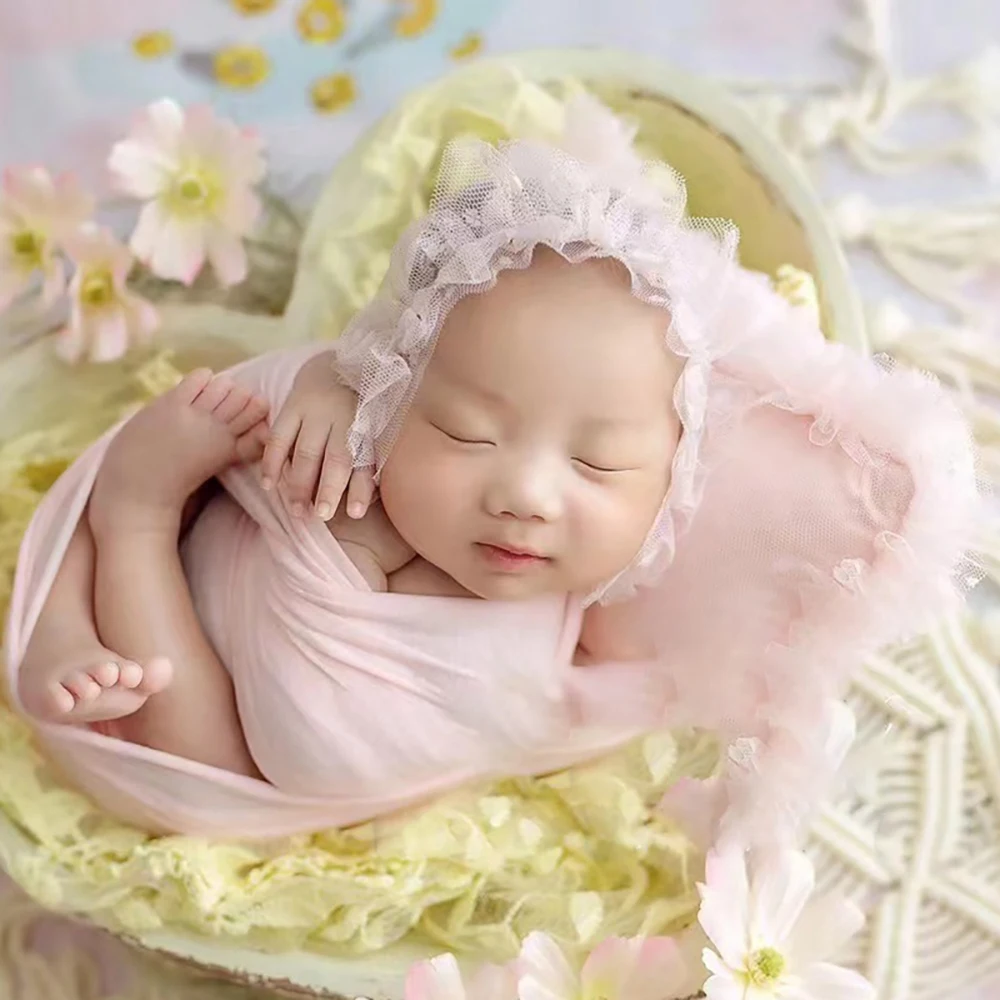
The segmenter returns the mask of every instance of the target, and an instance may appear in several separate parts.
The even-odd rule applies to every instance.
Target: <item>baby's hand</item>
[[[272,426],[261,463],[261,485],[266,490],[273,488],[283,475],[292,514],[303,516],[310,504],[323,521],[332,519],[347,489],[347,514],[353,518],[363,517],[371,503],[375,492],[371,469],[355,469],[347,445],[347,435],[354,418],[357,402],[355,393],[339,381],[333,368],[330,352],[324,352],[309,360],[298,373],[291,391]]]

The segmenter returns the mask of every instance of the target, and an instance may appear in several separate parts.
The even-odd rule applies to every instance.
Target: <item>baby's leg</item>
[[[149,696],[159,692],[170,682],[170,663],[156,657],[143,665],[121,658],[106,647],[98,637],[94,615],[94,541],[86,516],[78,524],[52,588],[33,631],[18,673],[18,693],[26,711],[35,718],[47,722],[87,723],[117,718],[137,711]]]
[[[259,457],[265,430],[266,405],[225,377],[202,372],[189,376],[179,386],[136,415],[116,437],[102,465],[90,504],[90,521],[96,541],[95,613],[99,633],[107,644],[140,662],[155,656],[167,657],[174,667],[172,683],[135,712],[113,723],[107,730],[122,739],[243,774],[258,775],[245,744],[229,675],[218,659],[197,618],[177,548],[184,501],[208,479],[235,462]]]

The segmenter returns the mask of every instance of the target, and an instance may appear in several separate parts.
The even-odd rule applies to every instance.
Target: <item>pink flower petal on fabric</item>
[[[581,971],[580,982],[585,997],[626,1000],[662,1000],[676,995],[684,979],[685,967],[676,943],[669,938],[663,937],[626,939],[613,937],[606,940],[591,952]]]
[[[547,935],[539,932],[533,932],[524,940],[517,962],[519,1000],[574,1000],[579,990],[578,978],[558,944]]]
[[[96,312],[89,322],[90,334],[90,346],[89,357],[93,362],[106,363],[119,359],[126,353],[130,345],[129,330],[126,311],[122,306]]]
[[[802,1000],[874,1000],[875,990],[871,983],[858,973],[838,966],[822,963],[815,963],[803,971],[801,985],[790,996],[798,997]]]
[[[861,930],[865,922],[864,914],[854,903],[838,897],[826,896],[809,901],[789,938],[789,950],[795,955],[798,962],[806,964],[836,957],[845,944]]]
[[[593,950],[581,969],[580,982],[586,995],[611,999],[624,997],[634,974],[637,961],[638,942],[618,937],[610,937]]]
[[[803,852],[783,850],[760,855],[754,867],[751,920],[754,930],[763,944],[780,948],[789,938],[815,888],[814,866]]]
[[[404,1000],[465,1000],[465,993],[459,968],[455,957],[449,953],[427,961],[415,963],[408,971],[404,987]]]
[[[228,287],[242,282],[247,275],[248,265],[247,255],[242,242],[239,238],[223,229],[216,227],[207,236],[207,256],[220,283]]]
[[[518,979],[516,971],[511,965],[499,966],[491,964],[486,964],[480,967],[470,982],[466,992],[469,1000],[517,1000],[518,994]]]
[[[206,253],[204,229],[199,225],[179,219],[175,216],[162,217],[162,224],[148,264],[152,271],[160,277],[177,280],[187,285],[192,284],[205,263]]]

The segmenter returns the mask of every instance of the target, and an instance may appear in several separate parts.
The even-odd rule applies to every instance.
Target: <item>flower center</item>
[[[167,198],[169,210],[175,214],[183,216],[199,216],[211,213],[214,209],[220,193],[219,188],[210,172],[196,166],[183,170],[176,175],[168,191]]]
[[[750,983],[759,987],[771,986],[780,979],[785,970],[786,964],[785,958],[776,950],[770,947],[765,947],[754,952],[748,957],[746,975]]]
[[[115,297],[115,292],[113,276],[107,267],[90,270],[86,272],[80,286],[80,299],[87,307],[98,308],[111,304]]]
[[[35,270],[42,267],[45,247],[45,239],[42,234],[32,230],[25,229],[14,233],[10,242],[11,248],[18,265],[25,270]]]
[[[189,174],[181,177],[177,184],[177,191],[181,199],[193,206],[203,204],[208,195],[208,189],[202,178],[195,174]]]

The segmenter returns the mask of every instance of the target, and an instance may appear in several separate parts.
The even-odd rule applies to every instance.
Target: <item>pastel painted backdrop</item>
[[[792,77],[819,71],[843,77],[844,68],[822,42],[838,19],[839,0],[706,0],[652,4],[642,0],[187,0],[1,0],[0,5],[0,164],[40,160],[81,170],[92,185],[102,181],[102,162],[110,140],[121,134],[135,107],[166,94],[182,102],[211,101],[221,112],[261,128],[269,141],[276,173],[297,176],[323,169],[364,127],[412,87],[477,54],[546,45],[615,45],[660,54],[695,68],[743,74],[765,59],[774,75]]]

